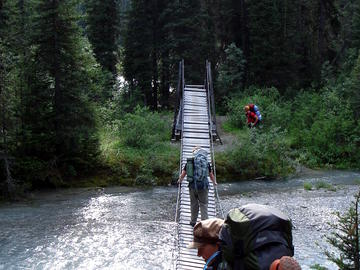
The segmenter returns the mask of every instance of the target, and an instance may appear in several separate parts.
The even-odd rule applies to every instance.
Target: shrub
[[[228,162],[227,161],[228,170],[238,175],[240,179],[246,177],[253,177],[264,176],[268,178],[273,178],[287,175],[290,172],[294,171],[294,164],[289,157],[290,153],[285,138],[285,133],[278,128],[272,128],[268,133],[259,132],[255,129],[247,130],[247,136],[239,137],[239,142],[227,156]]]
[[[142,108],[137,106],[134,113],[127,113],[124,118],[121,122],[119,131],[123,140],[125,145],[132,147],[141,148],[148,148],[155,142],[166,140],[170,138],[171,125],[162,119],[159,114],[155,112],[151,112],[146,108]]]
[[[360,192],[355,196],[355,201],[351,205],[349,209],[346,213],[342,214],[338,212],[336,214],[338,218],[338,223],[333,224],[329,224],[334,230],[330,236],[326,236],[327,242],[331,244],[333,247],[337,248],[340,254],[338,255],[328,250],[324,251],[329,260],[333,262],[337,265],[339,269],[343,270],[348,269],[360,269],[360,250],[359,246],[360,242],[359,233],[359,210]]]
[[[263,120],[263,127],[267,130],[273,127],[279,127],[284,130],[287,126],[291,115],[290,111],[291,107],[289,102],[285,102],[281,100],[278,90],[275,88],[263,88],[250,87],[241,95],[232,98],[227,101],[228,114],[228,118],[231,125],[237,127],[241,128],[246,126],[246,117],[244,111],[244,107],[246,104],[253,103],[258,106],[262,116]]]
[[[304,185],[304,189],[307,190],[312,190],[312,184],[308,182],[305,182]]]
[[[110,167],[113,177],[119,182],[126,180],[129,185],[139,185],[168,184],[171,180],[173,169],[178,167],[179,151],[178,147],[173,147],[170,142],[171,123],[172,115],[165,113],[152,112],[146,108],[136,107],[134,113],[128,113],[121,118],[113,121],[104,128],[101,133],[101,147],[104,164]]]
[[[324,166],[342,168],[359,166],[358,158],[360,154],[356,150],[359,139],[359,129],[353,118],[351,109],[347,101],[340,97],[335,89],[324,88],[322,93],[313,93],[309,92],[301,93],[297,96],[292,105],[293,116],[289,126],[289,132],[292,139],[292,147],[299,149],[302,153],[302,162],[311,167]]]
[[[236,47],[235,43],[231,43],[225,50],[226,57],[224,63],[221,63],[219,67],[219,74],[217,84],[217,96],[222,97],[228,96],[237,92],[243,88],[244,68],[246,62],[245,58],[241,49]]]

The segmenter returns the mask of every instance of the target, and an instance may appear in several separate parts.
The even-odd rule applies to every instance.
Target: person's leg
[[[200,190],[198,192],[198,198],[200,206],[201,216],[201,220],[209,219],[208,218],[208,188],[204,188],[206,189]]]
[[[195,190],[190,188],[189,189],[190,196],[191,212],[191,219],[190,224],[194,226],[197,220],[199,210],[198,195],[197,195]]]

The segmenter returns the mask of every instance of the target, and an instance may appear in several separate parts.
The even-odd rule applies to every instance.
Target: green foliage
[[[319,181],[315,183],[316,190],[317,189],[326,189],[330,191],[336,191],[336,188],[331,184],[327,183],[323,181]]]
[[[316,264],[311,266],[310,265],[310,269],[321,270],[325,270],[329,269],[318,264]]]
[[[308,190],[312,190],[312,184],[308,182],[305,182],[304,185],[304,189],[310,191]]]
[[[31,50],[27,52],[30,60],[24,63],[24,71],[26,79],[23,83],[21,91],[21,132],[19,137],[20,141],[17,148],[17,156],[20,164],[22,160],[33,159],[46,164],[52,163],[51,167],[58,171],[58,175],[68,177],[76,176],[78,171],[87,171],[95,164],[98,151],[97,134],[95,125],[94,106],[90,99],[96,97],[97,86],[96,82],[100,76],[96,63],[91,55],[88,44],[83,38],[77,23],[78,17],[76,1],[68,0],[66,1],[39,1],[36,11],[37,15],[34,20],[34,32],[30,41]],[[25,165],[28,175],[36,175],[40,173],[35,167]],[[91,95],[88,91],[94,91]],[[48,174],[45,169],[44,174]]]
[[[204,80],[205,70],[205,61],[208,60],[216,64],[215,46],[216,42],[215,39],[212,19],[207,11],[203,6],[200,0],[184,0],[182,1],[172,1],[171,9],[172,13],[171,21],[169,21],[167,26],[170,32],[170,36],[169,41],[171,45],[170,49],[172,62],[176,63],[182,59],[184,59],[185,64],[186,82],[188,84],[202,84]],[[175,70],[172,71],[176,74],[177,66],[175,66]]]
[[[244,127],[246,122],[246,118],[244,110],[244,106],[247,104],[252,103],[256,104],[259,108],[260,111],[263,118],[263,128],[267,129],[272,126],[277,127],[284,129],[287,127],[290,117],[290,103],[281,100],[278,90],[275,88],[267,88],[263,89],[254,87],[249,87],[251,88],[246,89],[243,94],[228,100],[227,106],[229,111],[228,116],[229,121],[232,125],[240,128]]]
[[[119,119],[107,124],[105,129],[101,132],[101,155],[105,166],[109,166],[113,176],[118,179],[129,179],[126,185],[152,185],[156,184],[163,185],[168,184],[171,180],[173,169],[178,167],[179,150],[177,146],[172,146],[169,141],[171,129],[171,123],[172,115],[165,113],[160,114],[138,106],[133,113],[128,113],[124,115]],[[123,184],[125,180],[120,180]]]
[[[150,112],[147,108],[142,108],[138,106],[135,109],[134,113],[130,113],[126,114],[124,118],[120,124],[119,131],[124,141],[124,144],[131,147],[147,149],[147,148],[152,147],[153,143],[164,141],[170,138],[170,134],[171,130],[169,127],[169,123],[167,123],[161,118],[159,114],[155,112]]]
[[[246,122],[246,118],[243,108],[247,103],[253,103],[258,106],[263,117],[261,131],[268,132],[272,129],[277,128],[285,132],[289,148],[296,150],[293,154],[293,158],[295,158],[301,163],[311,167],[324,167],[322,166],[341,168],[359,168],[359,152],[357,151],[360,139],[359,127],[353,113],[353,108],[350,104],[348,99],[344,98],[339,88],[338,84],[323,88],[321,92],[301,91],[292,101],[283,99],[275,88],[260,89],[253,87],[248,88],[242,94],[227,100],[228,112],[228,124],[229,128],[243,128]]]
[[[241,49],[237,48],[235,44],[231,43],[225,50],[225,59],[224,63],[220,64],[219,71],[216,95],[222,98],[224,98],[229,95],[237,92],[243,88],[244,72],[245,65],[246,61]]]
[[[360,251],[359,247],[360,243],[359,232],[359,209],[360,191],[355,197],[355,201],[351,203],[351,205],[348,211],[342,214],[337,211],[336,215],[338,219],[338,223],[333,224],[329,224],[333,230],[330,235],[325,237],[328,243],[329,243],[339,251],[339,255],[327,250],[324,251],[329,260],[333,262],[337,265],[339,269],[343,270],[348,269],[360,269]]]
[[[255,129],[246,130],[244,136],[239,137],[238,144],[234,145],[230,152],[217,154],[217,169],[221,171],[218,173],[237,175],[238,179],[245,179],[263,176],[270,178],[275,178],[287,175],[294,170],[294,165],[290,158],[291,154],[288,147],[284,136],[286,134],[277,128],[273,128],[267,132],[259,132]],[[223,172],[221,170],[228,170]]]
[[[355,150],[359,136],[357,125],[353,117],[353,113],[347,101],[340,96],[336,88],[324,88],[322,93],[302,92],[295,99],[292,106],[294,108],[289,128],[289,131],[293,139],[292,146],[298,148],[304,154],[300,161],[310,166],[316,167],[328,164],[328,166],[335,166],[339,168],[346,167],[358,167],[357,160],[358,154]]]
[[[115,0],[86,0],[87,20],[87,32],[90,41],[93,46],[96,58],[103,68],[116,76],[116,66],[117,58],[116,54],[117,50],[117,44],[118,28],[117,30],[119,12],[117,11],[118,6]]]

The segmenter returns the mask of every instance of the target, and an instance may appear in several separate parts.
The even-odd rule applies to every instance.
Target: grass
[[[329,269],[318,264],[316,264],[309,267],[312,269],[319,270],[325,270]]]
[[[312,184],[308,182],[305,182],[304,185],[304,189],[310,191],[308,190],[312,190]]]
[[[101,186],[110,185],[125,185],[129,186],[136,185],[166,185],[170,183],[172,179],[174,170],[178,170],[179,156],[179,147],[174,147],[170,142],[170,135],[172,115],[167,112],[161,114],[148,112],[145,110],[138,110],[133,114],[129,114],[121,120],[111,126],[104,127],[100,134],[100,146],[102,162],[103,166],[108,169],[106,176],[95,177],[87,180],[88,184]],[[131,128],[133,124],[137,128]]]
[[[331,191],[336,191],[336,188],[331,184],[327,183],[323,181],[319,181],[315,183],[316,190],[317,189],[325,189]]]

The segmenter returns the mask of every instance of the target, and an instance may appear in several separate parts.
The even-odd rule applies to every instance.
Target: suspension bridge
[[[179,62],[179,79],[177,91],[177,106],[175,110],[172,134],[172,140],[181,140],[181,152],[179,170],[180,173],[186,162],[188,157],[192,157],[192,151],[195,146],[199,146],[208,151],[208,161],[213,169],[216,180],[216,171],[213,146],[214,142],[221,142],[216,126],[215,108],[211,72],[211,66],[210,62],[206,61],[206,76],[204,85],[186,85],[184,75],[184,61]],[[179,270],[186,270],[203,269],[204,265],[203,259],[197,256],[197,249],[187,249],[187,245],[193,240],[193,228],[190,224],[191,215],[190,204],[190,198],[188,186],[187,177],[185,177],[182,183],[178,188],[178,192],[175,219],[177,226],[176,244],[174,263],[174,269]],[[216,188],[209,179],[208,210],[209,218],[217,216],[221,208],[219,202]],[[198,219],[200,221],[200,212]]]

